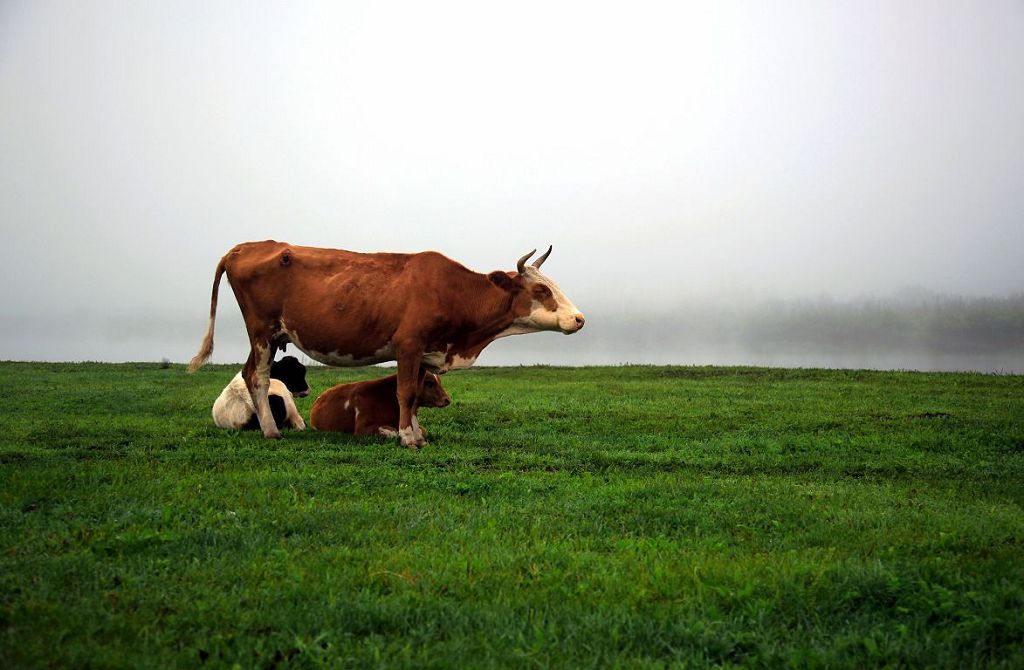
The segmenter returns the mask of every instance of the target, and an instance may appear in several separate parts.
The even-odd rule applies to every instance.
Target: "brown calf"
[[[390,438],[396,435],[400,417],[397,396],[398,379],[396,374],[379,379],[333,386],[318,397],[311,409],[310,423],[317,431],[335,431],[351,433],[357,435],[380,434]],[[444,407],[450,404],[450,399],[437,375],[427,372],[424,377],[418,396],[417,407]],[[412,422],[415,426],[419,425],[414,409]]]

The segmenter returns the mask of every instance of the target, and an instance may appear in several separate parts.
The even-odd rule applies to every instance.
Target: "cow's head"
[[[444,407],[450,404],[451,399],[442,385],[439,376],[431,372],[427,372],[424,377],[422,390],[419,395],[419,406],[424,407]]]
[[[525,264],[536,251],[535,249],[517,260],[517,273],[491,273],[490,277],[492,282],[507,289],[522,292],[521,304],[525,311],[528,303],[528,313],[516,316],[513,328],[506,334],[522,333],[548,330],[571,334],[577,332],[583,327],[585,320],[579,309],[566,297],[557,284],[539,270],[541,266],[551,253],[550,248],[529,266]]]
[[[310,390],[306,381],[306,367],[293,356],[286,356],[272,364],[269,377],[280,380],[296,397],[304,397],[309,395]]]

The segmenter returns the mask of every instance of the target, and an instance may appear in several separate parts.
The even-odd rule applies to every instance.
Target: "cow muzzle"
[[[572,334],[578,332],[585,325],[585,318],[581,313],[577,313],[561,324],[560,328],[564,334]]]

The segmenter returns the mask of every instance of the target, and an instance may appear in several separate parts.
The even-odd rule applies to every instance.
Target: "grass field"
[[[2,363],[0,372],[0,667],[539,667],[791,666],[800,667],[1024,667],[1024,378],[1017,376],[689,367],[471,369],[445,375],[453,406],[420,412],[432,443],[417,453],[377,439],[289,431],[281,442],[214,428],[208,409],[237,369],[214,365],[188,376],[181,366]],[[331,384],[387,372],[314,368],[309,372],[313,395],[297,403],[306,417],[313,397]]]

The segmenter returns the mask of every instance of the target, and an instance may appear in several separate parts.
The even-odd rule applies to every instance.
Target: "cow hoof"
[[[264,437],[267,439],[282,439],[282,434],[277,429],[273,431],[264,433]]]
[[[401,445],[407,448],[417,450],[425,446],[428,443],[424,440],[416,440],[408,441],[402,440]]]
[[[400,429],[398,432],[402,446],[410,448],[419,448],[425,444],[425,440],[420,436],[417,435],[415,430],[411,426],[404,429]]]

